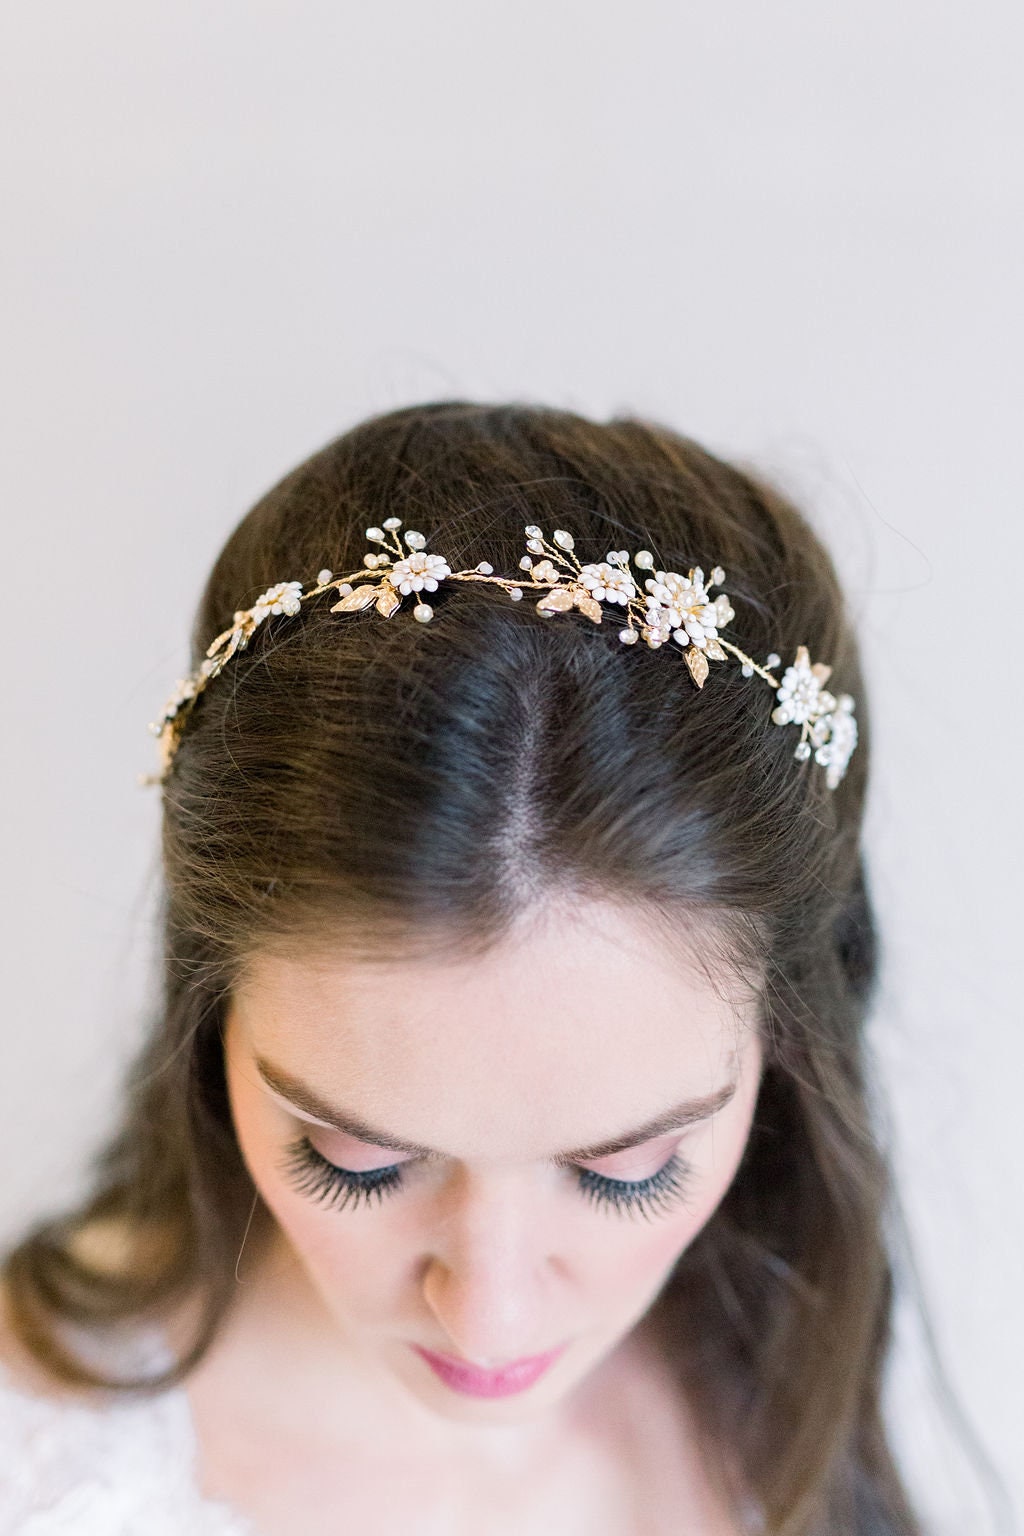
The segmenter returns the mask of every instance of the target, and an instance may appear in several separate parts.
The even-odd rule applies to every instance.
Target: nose
[[[539,1212],[536,1186],[529,1176],[513,1171],[476,1174],[465,1169],[445,1192],[439,1230],[422,1270],[422,1293],[446,1340],[436,1346],[484,1368],[498,1366],[544,1351],[564,1341],[559,1312],[559,1258],[553,1247],[551,1225]]]

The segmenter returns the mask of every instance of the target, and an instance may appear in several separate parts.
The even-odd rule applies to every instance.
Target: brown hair
[[[798,511],[776,489],[655,422],[626,418],[598,424],[566,410],[453,401],[402,409],[370,419],[315,453],[260,500],[229,537],[208,579],[193,633],[194,666],[213,637],[273,582],[361,566],[367,527],[395,515],[459,570],[488,559],[499,573],[517,571],[527,523],[572,530],[581,560],[602,560],[610,547],[650,548],[659,567],[724,566],[743,650],[790,659],[799,643],[835,669],[829,686],[855,695],[861,738],[843,782],[829,791],[821,766],[793,759],[794,733],[771,725],[772,689],[722,663],[698,693],[673,648],[622,647],[613,624],[543,616],[492,586],[453,583],[433,594],[434,621],[329,614],[326,602],[264,626],[196,704],[164,790],[164,990],[151,1038],[132,1075],[122,1127],[97,1162],[95,1190],[80,1210],[36,1226],[5,1259],[10,1315],[19,1338],[59,1381],[116,1386],[69,1345],[62,1323],[102,1328],[162,1315],[185,1297],[199,1297],[193,1342],[149,1390],[183,1379],[209,1346],[228,1308],[255,1191],[236,1142],[225,1089],[221,1033],[226,1001],[246,956],[264,947],[317,938],[486,948],[540,896],[568,890],[615,898],[680,921],[687,908],[720,915],[739,959],[761,965],[765,1067],[749,1144],[726,1197],[678,1262],[650,1312],[710,1447],[727,1447],[742,1487],[764,1510],[768,1531],[792,1536],[910,1536],[919,1531],[887,1443],[880,1400],[894,1289],[885,1223],[893,1198],[865,1055],[864,1026],[876,973],[876,938],[860,843],[871,733],[856,645],[830,556]],[[101,1262],[84,1238],[109,1221],[129,1234],[121,1266]],[[267,1230],[262,1207],[247,1242]]]

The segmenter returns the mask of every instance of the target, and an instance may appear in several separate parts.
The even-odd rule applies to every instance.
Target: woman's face
[[[463,964],[418,959],[354,965],[343,956],[259,957],[231,998],[225,1039],[229,1095],[242,1153],[303,1280],[316,1294],[337,1341],[362,1377],[397,1384],[435,1414],[465,1422],[521,1422],[558,1401],[623,1340],[656,1298],[676,1260],[713,1213],[734,1176],[748,1136],[762,1065],[754,995],[735,980],[710,982],[697,966],[686,966],[620,909],[591,903],[546,919],[521,938]],[[439,1375],[418,1348],[491,1370],[562,1347],[562,1353],[533,1381],[526,1372],[487,1378]]]

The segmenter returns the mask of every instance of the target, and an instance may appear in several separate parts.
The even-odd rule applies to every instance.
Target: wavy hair
[[[163,792],[162,989],[148,1041],[128,1079],[122,1125],[96,1161],[93,1189],[80,1208],[36,1225],[6,1256],[4,1275],[15,1333],[56,1380],[150,1392],[184,1379],[212,1342],[232,1301],[240,1242],[262,1242],[269,1225],[239,1151],[226,1094],[221,1032],[227,999],[248,955],[317,935],[358,948],[362,936],[482,951],[542,896],[569,889],[648,907],[680,928],[694,909],[720,917],[739,964],[758,960],[765,1066],[749,1142],[726,1196],[674,1267],[649,1313],[712,1456],[726,1448],[738,1501],[754,1498],[777,1536],[916,1536],[920,1530],[888,1444],[880,1400],[895,1291],[887,1221],[894,1195],[864,1041],[879,957],[861,841],[871,728],[857,647],[832,560],[804,517],[778,489],[659,423],[625,416],[602,423],[545,406],[443,401],[383,413],[346,432],[287,475],[237,524],[212,568],[194,621],[193,667],[234,614],[274,582],[362,565],[366,527],[396,515],[460,570],[486,559],[506,575],[519,568],[525,524],[571,528],[581,560],[602,560],[608,547],[649,548],[666,569],[722,563],[744,650],[790,658],[799,643],[834,667],[831,686],[855,695],[861,736],[844,780],[831,792],[818,765],[794,760],[791,732],[771,726],[772,689],[722,664],[698,693],[676,654],[618,644],[615,625],[543,616],[492,586],[453,583],[432,595],[435,620],[334,615],[312,601],[295,617],[268,621],[196,705]],[[101,1330],[163,1315],[194,1298],[194,1333],[170,1369],[155,1379],[108,1376],[70,1343],[65,1323]],[[89,1235],[114,1229],[123,1235],[116,1263]]]

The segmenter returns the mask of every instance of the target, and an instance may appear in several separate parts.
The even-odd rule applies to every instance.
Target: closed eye
[[[347,1168],[328,1160],[304,1134],[286,1148],[281,1170],[287,1181],[300,1193],[334,1211],[382,1202],[385,1195],[399,1192],[406,1183],[405,1169],[425,1160],[419,1159],[359,1169]],[[574,1164],[570,1169],[579,1191],[593,1204],[606,1206],[618,1211],[649,1217],[655,1210],[667,1210],[686,1199],[694,1169],[675,1151],[650,1175],[637,1180],[614,1177]],[[634,1148],[631,1158],[635,1165],[637,1154]]]

